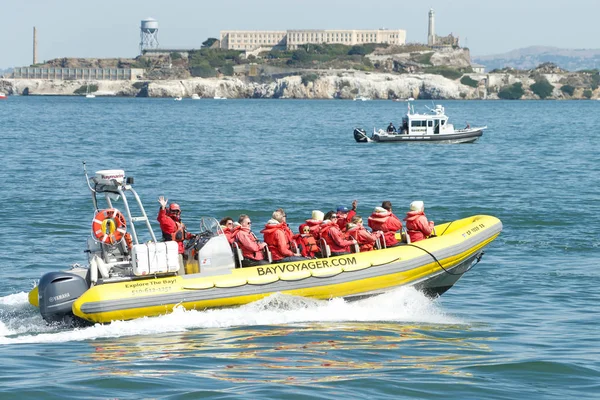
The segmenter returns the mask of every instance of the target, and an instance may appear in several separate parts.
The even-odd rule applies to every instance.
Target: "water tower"
[[[148,18],[141,21],[140,31],[141,33],[140,50],[140,54],[143,54],[143,51],[147,49],[154,49],[158,48],[158,22],[152,18]]]

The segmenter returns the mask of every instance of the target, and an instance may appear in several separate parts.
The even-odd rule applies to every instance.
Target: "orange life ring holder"
[[[112,208],[110,209],[100,210],[96,213],[92,222],[92,236],[97,240],[106,244],[115,244],[121,241],[126,233],[126,221],[124,215],[117,209]]]

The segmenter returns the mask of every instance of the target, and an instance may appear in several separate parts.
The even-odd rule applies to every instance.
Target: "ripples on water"
[[[380,127],[399,121],[406,104],[389,102],[230,100],[175,101],[158,99],[14,98],[0,103],[0,142],[5,168],[0,180],[3,190],[0,263],[0,354],[10,369],[0,373],[0,393],[25,397],[46,397],[59,392],[72,397],[158,398],[237,397],[311,397],[516,398],[594,398],[598,390],[600,345],[596,331],[600,308],[598,256],[600,229],[598,142],[595,136],[598,102],[458,102],[443,102],[454,124],[489,125],[482,139],[474,145],[409,145],[355,144],[351,135],[353,126]],[[237,309],[196,312],[179,310],[171,315],[74,330],[44,325],[38,312],[27,304],[26,293],[44,272],[85,262],[83,249],[92,211],[80,163],[86,159],[89,169],[122,168],[136,179],[136,188],[152,216],[159,194],[182,204],[187,225],[195,227],[200,217],[251,214],[257,232],[276,207],[284,206],[293,229],[316,208],[326,211],[358,198],[360,214],[364,217],[385,198],[393,201],[396,214],[403,214],[411,200],[424,199],[429,218],[442,222],[480,213],[496,215],[504,222],[504,232],[487,250],[482,262],[441,298],[432,302],[409,288],[357,303],[311,301],[279,295]],[[417,110],[431,103],[417,101]]]

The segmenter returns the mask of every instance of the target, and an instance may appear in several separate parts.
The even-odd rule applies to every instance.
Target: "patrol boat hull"
[[[384,249],[333,257],[245,268],[234,268],[225,273],[211,274],[210,268],[202,268],[196,273],[178,275],[137,277],[112,283],[108,281],[91,287],[72,302],[72,313],[76,318],[93,323],[106,323],[116,320],[125,320],[162,315],[171,312],[176,306],[199,310],[222,307],[233,307],[259,300],[277,292],[318,299],[327,299],[338,297],[354,300],[380,294],[401,286],[413,286],[431,296],[441,295],[450,288],[481,259],[483,249],[499,235],[502,229],[501,220],[491,216],[479,215],[436,226],[437,236],[415,243]],[[36,287],[30,294],[30,302],[35,305],[38,296]]]
[[[432,135],[403,134],[401,133],[389,133],[381,131],[377,132],[370,137],[368,137],[365,131],[359,128],[355,128],[354,133],[354,137],[357,142],[367,142],[371,141],[376,142],[419,142],[442,143],[472,143],[478,140],[483,134],[483,129],[479,128],[461,130],[451,133]]]

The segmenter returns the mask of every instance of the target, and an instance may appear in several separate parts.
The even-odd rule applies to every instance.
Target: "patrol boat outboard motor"
[[[89,287],[85,279],[79,275],[74,274],[62,271],[55,271],[44,274],[41,278],[38,286],[39,306],[40,312],[44,320],[49,323],[65,323],[70,324],[77,321],[72,312],[72,303],[85,292]]]

